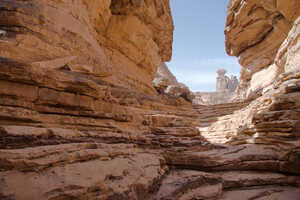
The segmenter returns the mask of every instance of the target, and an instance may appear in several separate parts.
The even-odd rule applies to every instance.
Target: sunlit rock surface
[[[226,38],[226,47],[227,53],[234,56],[238,56],[239,61],[242,66],[240,80],[241,78],[241,83],[239,91],[241,98],[255,98],[260,95],[262,90],[269,85],[274,82],[277,75],[282,73],[282,67],[278,66],[273,66],[278,50],[293,26],[294,22],[300,13],[300,3],[296,0],[287,1],[281,0],[269,0],[265,1],[257,0],[250,1],[242,0],[231,0],[228,6],[227,20],[225,32]]]
[[[258,199],[298,200],[300,196],[300,158],[299,111],[300,107],[299,72],[299,36],[298,1],[277,1],[275,9],[271,1],[232,1],[229,6],[228,26],[239,18],[235,15],[253,17],[251,13],[265,13],[255,9],[249,14],[247,6],[254,4],[277,15],[279,10],[283,17],[278,19],[278,25],[288,20],[289,28],[281,40],[279,36],[270,51],[255,50],[250,52],[249,62],[263,55],[271,60],[268,66],[260,68],[249,76],[253,84],[257,88],[259,77],[264,77],[270,83],[262,86],[261,94],[242,102],[207,106],[193,105],[182,96],[161,95],[152,84],[161,63],[170,59],[173,25],[168,0],[88,0],[1,0],[0,5],[0,195],[1,200],[126,200],[154,200],[176,199],[183,200],[206,199],[224,200],[245,199],[249,200]],[[256,40],[249,34],[236,37],[228,31],[226,36],[234,38],[229,44],[234,54],[254,44]],[[254,34],[269,32],[269,26],[256,24],[260,29]],[[259,69],[266,69],[271,78],[256,73],[265,73]],[[244,26],[244,31],[252,31],[251,27]],[[240,91],[248,91],[247,87],[240,86]],[[235,31],[240,32],[239,24]],[[235,10],[234,17],[230,13]]]
[[[159,94],[166,95],[169,97],[178,98],[182,98],[189,102],[192,102],[195,96],[194,95],[186,85],[177,81],[176,77],[170,72],[166,64],[162,63],[158,68],[156,75],[153,81],[153,85]]]

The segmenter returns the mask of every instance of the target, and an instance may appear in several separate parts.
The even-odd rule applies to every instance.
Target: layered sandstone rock
[[[260,199],[298,200],[300,195],[299,106],[299,19],[294,23],[294,27],[279,49],[274,62],[281,70],[281,75],[269,86],[264,87],[262,96],[253,101],[209,106],[193,106],[182,98],[174,98],[164,95],[158,95],[152,84],[158,65],[170,58],[173,27],[168,0],[128,0],[124,1],[114,0],[60,0],[1,0],[0,5],[0,174],[0,200],[66,200],[70,199],[113,200],[178,199],[182,200],[203,199],[240,199],[241,195],[247,200]],[[277,6],[291,21],[298,14],[292,11],[297,4],[282,4],[278,1]],[[233,1],[233,8],[241,8],[240,1]]]
[[[277,74],[275,78],[270,80],[269,84],[261,89],[262,90],[261,94],[262,96],[251,102],[249,106],[226,118],[223,118],[210,127],[210,131],[218,132],[218,136],[224,135],[224,126],[227,126],[227,130],[234,130],[227,135],[227,140],[234,144],[241,143],[261,143],[266,144],[271,143],[296,147],[299,145],[299,116],[298,112],[299,108],[299,69],[299,44],[298,40],[300,36],[299,28],[300,26],[299,22],[300,18],[299,18],[294,21],[293,27],[285,40],[281,45],[272,64],[268,70],[274,74],[274,70],[269,70],[275,67]],[[254,80],[256,80],[254,75]]]
[[[299,116],[300,103],[299,76],[299,5],[298,1],[237,1],[230,1],[226,31],[225,29],[227,50],[229,54],[238,56],[242,66],[241,75],[241,84],[239,90],[242,99],[248,99],[249,102],[239,107],[235,104],[229,104],[206,107],[196,107],[200,113],[206,113],[206,117],[198,121],[200,133],[209,143],[224,144],[224,149],[210,151],[206,154],[188,150],[184,156],[170,154],[170,162],[179,166],[189,162],[190,168],[207,171],[242,170],[269,171],[273,173],[282,173],[297,174],[300,168],[299,157]],[[225,190],[219,199],[239,199],[241,194],[246,199],[299,199],[299,186],[296,182],[297,187],[288,192],[283,190],[276,192],[275,188],[257,188],[253,190],[243,189],[229,191],[223,186]],[[237,176],[244,173],[240,171]],[[220,109],[224,109],[223,115]]]
[[[300,34],[299,29],[299,9],[300,4],[296,1],[283,2],[278,0],[275,5],[273,1],[255,1],[251,2],[241,1],[231,1],[229,8],[229,16],[226,31],[228,52],[233,52],[233,55],[238,55],[243,68],[241,72],[242,79],[242,83],[239,89],[241,94],[245,93],[247,98],[258,98],[242,111],[239,111],[230,117],[230,124],[227,119],[221,119],[212,126],[209,130],[224,136],[224,131],[221,127],[226,127],[227,130],[234,131],[227,135],[227,141],[234,141],[256,143],[278,143],[287,145],[291,142],[298,146],[298,121],[299,117],[297,113],[299,108],[298,105],[299,92],[298,88],[299,78],[299,45],[298,39]],[[265,24],[273,16],[272,11],[281,16],[274,24],[274,17],[271,32],[266,35],[257,43],[250,44],[255,37],[250,37],[258,28],[259,23]],[[248,79],[243,78],[244,70],[250,70],[249,65],[253,69],[252,73],[248,73]],[[290,25],[285,29],[279,29],[278,24],[283,24]],[[277,34],[281,32],[284,33],[282,37],[273,38],[273,34]],[[257,12],[268,14],[265,20]],[[269,61],[262,65],[261,61],[268,57]],[[241,27],[245,20],[249,20],[249,24]],[[235,43],[233,38],[238,38],[240,42]],[[242,31],[236,35],[234,29]],[[276,46],[268,45],[269,39],[272,44],[276,44]],[[243,17],[247,12],[250,17]],[[257,49],[265,47],[262,52]],[[245,45],[249,47],[244,50],[240,50],[246,46]],[[245,32],[245,38],[242,37],[243,32]],[[257,20],[253,20],[252,17],[257,17]],[[247,28],[248,25],[254,28]],[[259,34],[255,33],[258,39]],[[252,62],[247,63],[246,59]],[[289,140],[293,137],[293,141]]]
[[[226,45],[227,53],[234,56],[238,56],[240,64],[242,65],[241,74],[241,83],[239,92],[242,98],[256,98],[261,92],[261,90],[271,84],[282,71],[282,67],[276,65],[274,61],[279,48],[293,26],[294,21],[300,15],[300,3],[296,0],[287,1],[279,0],[275,1],[271,0],[266,1],[256,0],[252,1],[238,0],[231,0],[228,6],[227,22],[225,31],[226,39]]]
[[[189,102],[192,102],[195,96],[194,95],[186,85],[177,81],[176,77],[172,74],[165,63],[162,63],[158,68],[156,75],[153,81],[153,84],[159,94],[164,94],[170,97],[180,98],[180,97],[184,99]]]
[[[83,1],[79,0],[75,2],[67,0],[59,1],[33,1],[1,1],[1,14],[0,29],[7,33],[1,37],[1,57],[35,67],[50,70],[65,68],[73,72],[94,76],[106,81],[125,87],[141,90],[148,93],[155,92],[151,83],[161,61],[170,61],[173,25],[168,1],[143,1],[127,2],[115,0]]]
[[[111,1],[107,0],[83,1],[53,1],[5,1],[0,1],[0,127],[0,199],[121,199],[147,199],[157,188],[160,180],[168,168],[162,156],[151,149],[161,146],[169,147],[174,145],[187,146],[201,142],[198,130],[192,124],[193,113],[187,114],[191,107],[182,99],[169,99],[157,96],[152,82],[159,64],[170,59],[173,27],[168,0],[154,1]],[[176,109],[176,105],[184,105],[188,106]],[[169,136],[167,132],[174,132],[174,137]]]

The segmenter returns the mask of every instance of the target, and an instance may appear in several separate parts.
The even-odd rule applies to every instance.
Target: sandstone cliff
[[[129,1],[111,0],[75,1],[66,0],[58,1],[54,0],[48,1],[9,1],[3,0],[1,4],[1,30],[6,32],[5,37],[1,38],[1,57],[11,62],[15,62],[35,68],[45,70],[68,70],[75,73],[91,76],[124,87],[136,89],[149,93],[154,92],[151,82],[161,61],[168,61],[171,57],[173,27],[168,0],[160,1]]]
[[[295,0],[288,1],[280,0],[269,0],[265,1],[257,0],[250,1],[238,0],[231,0],[228,6],[227,22],[225,31],[226,39],[226,45],[227,53],[234,56],[238,56],[239,61],[242,66],[240,79],[241,77],[240,93],[243,98],[251,98],[259,96],[264,88],[273,83],[279,74],[283,73],[283,66],[278,66],[275,60],[278,50],[293,26],[294,22],[300,13],[300,6],[299,1]]]
[[[227,35],[227,46],[232,55],[239,55],[242,63],[249,57],[249,63],[264,56],[270,60],[267,66],[254,68],[253,73],[249,73],[240,89],[241,94],[260,82],[255,81],[255,74],[278,67],[274,81],[262,86],[261,96],[251,101],[210,106],[193,106],[181,97],[177,98],[158,94],[152,83],[160,63],[170,59],[173,27],[168,0],[1,0],[0,8],[0,199],[7,200],[125,200],[156,200],[177,199],[182,200],[205,199],[231,200],[244,198],[248,200],[259,199],[299,200],[300,194],[300,167],[299,112],[300,106],[299,77],[299,49],[300,25],[297,10],[298,2],[270,1],[231,1],[229,5]],[[267,48],[257,49],[265,40],[258,41],[252,35],[269,32],[269,25],[260,27],[260,31],[254,33],[250,25],[257,26],[255,15],[262,24],[273,19],[271,35],[277,24],[289,25],[284,36]],[[271,14],[260,20],[265,9]],[[240,21],[254,19],[244,24],[242,32]],[[256,4],[252,10],[249,15],[248,7]],[[245,63],[243,69],[251,69]],[[262,38],[268,40],[269,34]],[[245,30],[247,34],[239,36]]]
[[[229,133],[229,135],[236,135],[240,142],[269,143],[286,142],[287,138],[293,139],[297,147],[297,140],[299,133],[299,120],[298,107],[300,94],[298,86],[299,82],[299,41],[300,33],[299,29],[300,21],[299,14],[300,2],[296,1],[237,1],[230,1],[226,31],[226,43],[227,51],[233,55],[238,55],[243,68],[241,71],[241,78],[242,82],[239,89],[241,98],[255,98],[245,110],[236,113],[235,117],[231,116],[235,121],[233,126],[241,128],[235,130],[235,134]],[[213,125],[220,131],[222,126],[219,124]],[[270,28],[265,34],[261,35],[261,31],[265,31]],[[221,119],[218,123],[228,124]],[[239,138],[243,135],[243,139]]]

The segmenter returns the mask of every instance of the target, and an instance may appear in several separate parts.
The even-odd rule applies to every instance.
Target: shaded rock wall
[[[173,27],[168,0],[148,1],[122,1],[96,0],[90,1],[52,0],[33,1],[2,0],[0,4],[0,142],[0,199],[109,199],[147,199],[156,191],[163,176],[168,170],[165,160],[155,148],[172,146],[176,144],[183,146],[200,143],[198,131],[192,124],[191,105],[181,98],[170,99],[158,96],[152,82],[159,64],[170,59]],[[196,137],[181,139],[181,135],[191,135]],[[173,137],[166,136],[168,132],[175,132]]]
[[[103,0],[99,1],[70,1],[66,0],[60,1],[1,1],[1,16],[0,29],[7,33],[1,44],[1,59],[7,59],[40,68],[56,70],[65,66],[71,71],[98,77],[108,82],[125,87],[137,89],[147,93],[155,93],[151,83],[161,61],[169,61],[171,56],[173,25],[168,1],[139,1],[131,2]]]
[[[299,91],[298,52],[299,24],[298,20],[277,54],[278,63],[285,71],[255,101],[209,106],[193,106],[182,98],[173,98],[158,94],[151,84],[160,62],[170,59],[173,27],[168,0],[125,0],[88,0],[38,0],[1,0],[0,5],[0,186],[0,199],[9,200],[72,200],[117,200],[212,199],[245,199],[261,199],[298,200],[300,196],[299,129]],[[294,17],[293,6],[282,12]]]

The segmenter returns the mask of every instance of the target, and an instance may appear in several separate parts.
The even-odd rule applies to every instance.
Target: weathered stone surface
[[[221,199],[228,200],[237,200],[241,198],[242,195],[244,197],[243,198],[248,200],[255,199],[265,200],[272,199],[284,200],[287,199],[295,200],[299,198],[299,188],[295,187],[287,187],[279,186],[275,187],[269,186],[270,187],[258,188],[254,189],[252,188],[234,191],[229,191],[224,193],[224,195]]]
[[[247,200],[260,199],[299,199],[300,146],[299,97],[299,20],[295,22],[285,41],[276,50],[271,46],[263,51],[253,50],[247,45],[252,45],[270,29],[269,19],[281,12],[283,17],[279,17],[273,28],[282,22],[295,20],[298,14],[297,1],[291,1],[287,4],[279,1],[274,7],[273,1],[231,1],[227,25],[237,22],[240,15],[242,23],[251,19],[246,25],[242,37],[230,38],[230,44],[235,52],[247,47],[241,54],[252,52],[248,60],[261,56],[272,57],[272,67],[264,67],[249,75],[252,88],[263,91],[250,101],[206,106],[202,105],[193,105],[185,100],[184,90],[170,89],[170,95],[159,95],[152,84],[159,64],[170,58],[173,27],[168,0],[149,1],[145,0],[130,1],[108,0],[89,1],[85,0],[40,1],[1,0],[0,8],[0,199],[11,200],[28,199],[63,200],[74,199],[78,200],[167,199],[189,200],[194,199],[240,199],[241,195]],[[175,82],[176,78],[164,71],[167,77],[164,92]],[[255,7],[250,11],[254,4],[263,5],[263,9]],[[239,30],[240,24],[236,25],[230,33]],[[256,22],[255,15],[263,19]],[[251,30],[251,22],[257,31]],[[263,76],[270,73],[271,77]]]
[[[87,73],[93,76],[107,77],[104,80],[127,87],[136,88],[149,93],[154,92],[151,82],[161,61],[168,61],[171,56],[171,50],[173,26],[168,0],[155,3],[140,1],[134,5],[128,3],[124,5],[118,1],[103,0],[99,1],[78,1],[74,3],[68,0],[58,1],[33,1],[2,1],[0,5],[3,11],[1,13],[0,29],[7,33],[1,37],[1,59],[8,59],[49,69],[65,68],[74,72]]]
[[[275,62],[281,72],[285,72],[286,73],[295,71],[299,71],[300,67],[299,66],[300,61],[299,58],[299,48],[300,42],[299,44],[300,32],[300,18],[298,17],[295,21],[293,27],[289,33],[288,37],[286,39],[281,46],[276,56]]]
[[[168,61],[171,59],[172,51],[172,46],[173,38],[172,38],[174,27],[173,28],[172,17],[170,11],[169,0],[152,1],[146,0],[139,0],[135,1],[125,0],[127,1],[119,0],[111,0],[111,10],[114,15],[123,15],[136,16],[144,22],[148,26],[151,31],[153,35],[153,40],[157,45],[159,49],[159,53],[162,58],[162,61]],[[136,29],[137,27],[133,28]]]
[[[86,143],[65,145],[48,146],[18,150],[1,151],[1,171],[6,170],[0,173],[1,177],[1,183],[2,197],[7,198],[24,200],[31,199],[87,199],[110,199],[119,198],[140,199],[151,194],[150,188],[155,186],[165,171],[162,167],[160,158],[156,156],[146,153],[129,145],[101,145],[93,143]]]
[[[297,97],[299,97],[299,90],[298,85],[299,81],[298,54],[298,43],[299,31],[296,30],[300,27],[297,19],[286,39],[278,50],[277,56],[274,59],[274,63],[267,68],[259,71],[252,76],[248,90],[247,95],[256,99],[249,104],[249,106],[230,115],[222,117],[212,125],[201,130],[207,136],[209,141],[215,140],[237,144],[245,143],[266,144],[270,143],[283,146],[298,145],[298,138],[297,131],[299,103]],[[291,61],[291,65],[287,64]]]
[[[189,199],[239,199],[241,198],[249,200],[255,197],[267,198],[271,196],[272,198],[283,199],[288,197],[291,199],[298,199],[300,190],[296,187],[291,187],[285,186],[294,182],[295,184],[298,177],[290,177],[280,174],[272,173],[245,171],[236,172],[232,171],[218,173],[211,173],[188,170],[178,170],[176,171],[171,171],[162,182],[162,186],[154,199],[180,199],[184,200]],[[282,186],[271,186],[275,184],[279,184]]]
[[[252,80],[254,74],[268,67],[273,64],[278,50],[284,40],[293,26],[294,21],[300,14],[299,9],[300,3],[294,0],[286,2],[284,1],[275,1],[271,0],[267,1],[263,1],[257,0],[253,1],[237,0],[231,0],[228,6],[227,22],[225,31],[226,39],[226,45],[227,53],[234,56],[238,56],[240,64],[242,65],[241,76],[241,83],[239,91],[242,98],[247,98],[253,95],[251,91],[256,92],[264,88],[265,84],[258,88],[258,85],[255,80]],[[276,75],[280,74],[283,71],[279,68]],[[270,77],[267,82],[271,82],[275,80]]]
[[[154,199],[156,200],[179,199],[194,199],[192,198],[205,199],[214,198],[214,199],[220,195],[222,191],[221,178],[212,174],[196,171],[192,171],[184,170],[182,171],[171,171],[163,181],[162,186],[156,195]]]
[[[186,85],[177,81],[176,77],[170,72],[166,64],[162,63],[159,67],[156,73],[156,75],[153,81],[153,84],[157,91],[161,94],[165,94],[171,97],[179,98],[181,97],[187,101],[192,102],[195,97],[194,95]]]
[[[233,76],[232,75],[230,79],[229,77],[225,75],[227,71],[224,69],[219,69],[217,72],[218,75],[216,79],[216,92],[234,92],[234,91],[237,87],[238,86],[238,82],[237,77]]]

